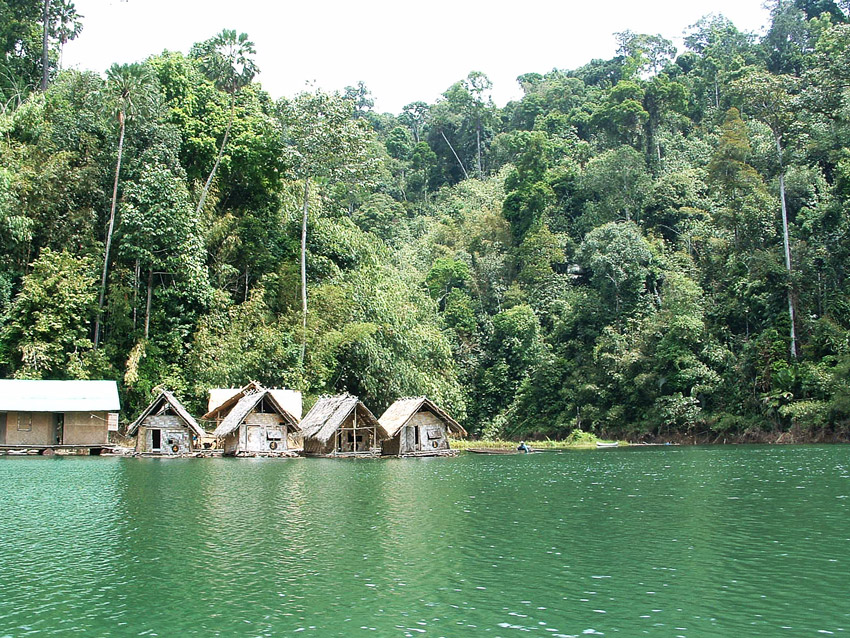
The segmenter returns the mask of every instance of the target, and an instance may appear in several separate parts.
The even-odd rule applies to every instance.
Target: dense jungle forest
[[[183,52],[162,52],[136,64],[114,65],[105,73],[61,69],[62,48],[85,27],[70,0],[0,0],[0,375],[21,379],[119,379],[126,418],[141,409],[157,386],[167,386],[198,410],[211,386],[239,386],[250,380],[305,391],[307,406],[319,394],[342,391],[356,393],[378,414],[398,396],[426,394],[451,412],[473,433],[492,437],[564,436],[576,429],[625,437],[746,437],[791,432],[809,439],[850,433],[850,92],[850,3],[827,0],[769,0],[772,19],[762,36],[741,32],[723,16],[709,15],[687,29],[682,52],[661,35],[618,32],[615,58],[518,77],[524,97],[497,109],[487,75],[475,70],[451,85],[435,103],[413,102],[397,114],[374,112],[371,93],[361,81],[336,94],[317,90],[275,100],[257,81],[254,45],[248,35],[225,30]]]

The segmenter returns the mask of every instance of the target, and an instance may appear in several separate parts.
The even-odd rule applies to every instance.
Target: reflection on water
[[[504,456],[406,460],[18,458],[0,459],[0,635],[195,636],[523,636],[649,635],[694,637],[840,635],[850,630],[850,464],[845,446],[625,449]]]

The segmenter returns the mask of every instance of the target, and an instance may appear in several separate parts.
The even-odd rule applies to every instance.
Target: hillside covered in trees
[[[683,52],[662,36],[620,32],[617,56],[575,69],[519,76],[524,97],[499,109],[490,101],[488,76],[477,71],[454,83],[435,104],[411,103],[399,114],[376,113],[363,83],[333,94],[316,91],[274,100],[255,80],[254,46],[247,35],[225,30],[184,53],[166,52],[133,65],[113,65],[105,76],[60,68],[61,48],[85,31],[69,0],[0,2],[0,375],[19,378],[112,378],[120,380],[127,415],[141,408],[161,383],[200,407],[208,387],[240,385],[249,380],[301,389],[310,397],[347,389],[379,412],[399,396],[426,394],[453,412],[470,432],[491,436],[564,436],[574,429],[631,437],[751,437],[790,430],[812,437],[850,433],[850,104],[850,20],[846,3],[829,0],[771,0],[772,21],[762,38],[741,31],[721,16],[708,16],[688,29]]]

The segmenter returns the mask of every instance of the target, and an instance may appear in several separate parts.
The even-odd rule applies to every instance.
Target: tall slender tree
[[[796,109],[796,95],[799,91],[799,80],[789,75],[775,75],[762,70],[751,70],[748,74],[733,84],[735,89],[754,116],[770,128],[773,135],[777,154],[778,172],[785,264],[789,280],[787,293],[790,324],[790,353],[793,358],[797,358],[797,342],[795,326],[795,310],[793,290],[791,279],[792,264],[786,198],[785,178],[786,166],[785,149],[795,127],[799,125]]]
[[[306,258],[310,187],[313,180],[340,181],[363,181],[370,172],[371,163],[368,151],[369,136],[363,119],[354,119],[352,102],[338,95],[318,91],[314,93],[302,93],[290,102],[281,102],[281,114],[295,158],[295,174],[303,183],[300,272],[301,276],[302,325],[302,338],[300,360],[303,365],[306,349],[307,317],[307,283]]]
[[[230,95],[230,105],[228,121],[215,162],[206,181],[197,205],[196,211],[201,212],[220,163],[229,138],[235,115],[236,96],[241,89],[249,84],[259,71],[251,56],[256,54],[255,46],[246,33],[242,33],[237,36],[236,31],[225,29],[209,40],[196,46],[194,53],[199,59],[203,72],[215,83],[216,87]]]
[[[47,90],[49,74],[49,41],[50,19],[50,0],[44,0],[42,19],[42,68],[41,91],[43,92]]]
[[[107,72],[106,96],[117,121],[119,129],[117,154],[109,219],[104,251],[104,256],[94,335],[94,347],[98,347],[100,340],[100,326],[105,296],[110,253],[114,230],[120,172],[122,163],[126,126],[128,121],[144,113],[150,112],[157,95],[155,80],[145,65],[133,63],[120,65],[114,64]]]
[[[483,179],[482,146],[482,119],[493,106],[489,93],[492,88],[492,83],[485,73],[473,71],[468,76],[464,82],[465,87],[472,98],[471,105],[472,115],[475,121],[476,141],[477,175],[479,179]]]

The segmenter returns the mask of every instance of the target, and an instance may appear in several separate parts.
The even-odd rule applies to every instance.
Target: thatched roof
[[[465,429],[427,397],[421,396],[400,399],[396,401],[384,412],[379,421],[392,438],[419,410],[425,409],[431,412],[444,422],[448,431],[461,436],[467,436]]]
[[[129,426],[127,434],[132,436],[136,433],[139,427],[146,418],[155,413],[160,414],[168,407],[198,436],[204,436],[205,432],[197,422],[186,410],[171,392],[162,390],[158,396],[154,399],[133,423]]]
[[[287,425],[296,430],[300,429],[298,421],[295,417],[279,404],[272,391],[265,389],[242,396],[213,433],[214,437],[224,437],[238,428],[245,418],[263,399],[279,414],[283,417]]]
[[[58,412],[118,411],[120,407],[119,397],[116,382],[107,380],[0,380],[0,412]]]
[[[265,390],[271,393],[280,406],[297,419],[302,417],[302,402],[301,393],[296,390],[270,388],[264,388],[259,382],[252,381],[241,388],[214,388],[209,390],[208,412],[202,418],[206,420],[211,420],[221,415],[225,414],[245,396],[251,393]]]
[[[327,443],[334,434],[342,425],[351,413],[356,410],[358,425],[362,424],[363,428],[372,427],[377,428],[377,439],[384,439],[390,438],[388,433],[374,416],[357,397],[349,394],[341,394],[341,395],[321,397],[301,422],[301,428],[305,439],[316,439],[323,445]]]
[[[225,413],[243,397],[248,394],[262,390],[262,386],[257,381],[252,381],[241,388],[214,388],[209,390],[208,412],[201,417],[204,420],[213,419],[220,413]]]

